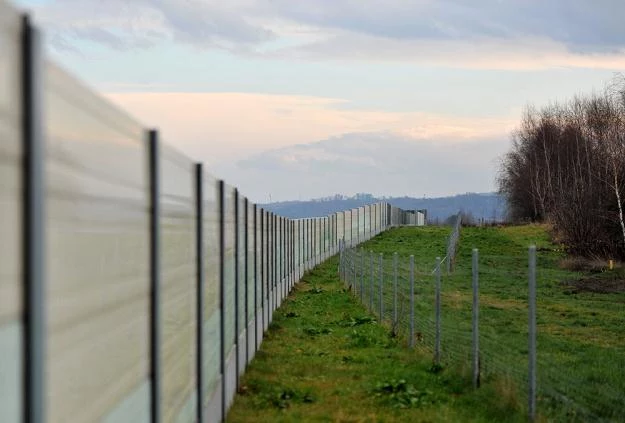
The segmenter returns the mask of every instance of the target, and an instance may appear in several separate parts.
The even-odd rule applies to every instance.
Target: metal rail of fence
[[[541,305],[540,287],[551,282],[551,275],[538,273],[536,248],[531,246],[526,257],[482,255],[475,248],[469,265],[458,266],[451,275],[441,271],[445,260],[393,254],[387,256],[362,248],[342,248],[340,252],[340,278],[358,300],[397,336],[404,340],[407,346],[432,357],[433,365],[453,368],[468,379],[476,389],[485,381],[495,383],[499,392],[511,402],[519,403],[532,421],[541,415],[552,421],[625,421],[625,410],[620,406],[625,400],[625,386],[621,378],[599,363],[586,363],[592,374],[581,374],[580,369],[568,367],[566,357],[576,355],[561,338],[562,334],[541,333],[537,328],[537,319],[553,305]],[[612,357],[615,367],[625,364],[622,353],[603,348],[602,354]],[[513,295],[501,295],[501,282],[512,286]]]

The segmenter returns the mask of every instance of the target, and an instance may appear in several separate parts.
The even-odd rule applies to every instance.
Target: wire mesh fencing
[[[557,421],[625,421],[625,412],[621,406],[625,400],[625,383],[621,377],[625,364],[624,350],[578,338],[570,324],[558,321],[558,317],[565,309],[563,301],[554,299],[549,294],[549,288],[554,282],[553,275],[536,265],[536,250],[531,246],[527,255],[511,256],[481,255],[473,249],[473,256],[460,259],[453,273],[444,273],[445,260],[385,254],[364,249],[341,249],[340,274],[345,285],[361,303],[409,347],[432,357],[434,369],[451,368],[477,388],[484,383],[493,384],[505,401],[526,412],[532,421],[540,416]]]

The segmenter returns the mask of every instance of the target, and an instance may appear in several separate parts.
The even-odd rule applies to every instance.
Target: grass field
[[[499,228],[463,228],[455,273],[443,279],[443,370],[432,369],[431,340],[433,317],[433,278],[430,274],[436,256],[444,255],[447,227],[403,228],[389,231],[366,243],[365,248],[388,256],[396,251],[401,258],[414,253],[419,275],[416,291],[416,325],[420,335],[416,351],[406,349],[404,339],[390,337],[388,326],[378,324],[343,288],[336,277],[337,259],[332,259],[308,274],[278,312],[259,353],[241,382],[243,387],[229,415],[231,421],[525,421],[525,377],[527,365],[527,246],[533,242],[538,248],[539,414],[543,420],[567,421],[604,419],[624,421],[622,406],[625,388],[622,376],[625,360],[624,293],[600,294],[581,290],[562,283],[590,276],[558,268],[563,253],[550,243],[544,226],[524,226]],[[472,247],[480,248],[480,334],[483,376],[482,387],[474,392],[468,379],[470,340],[471,291],[470,264]],[[609,280],[619,276],[616,272],[604,272],[599,277]]]

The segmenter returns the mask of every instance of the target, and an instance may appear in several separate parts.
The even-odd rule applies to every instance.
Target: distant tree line
[[[507,198],[509,218],[519,221],[546,221],[552,223],[556,237],[569,248],[571,253],[584,256],[597,256],[625,258],[625,226],[623,215],[625,188],[625,79],[618,77],[601,93],[576,97],[563,103],[555,103],[541,109],[527,108],[520,125],[513,135],[513,147],[503,158],[498,179],[499,191]]]

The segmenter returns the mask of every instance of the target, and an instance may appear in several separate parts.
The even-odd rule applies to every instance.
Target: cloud
[[[536,0],[477,0],[469,2],[462,0],[418,0],[414,1],[396,0],[320,0],[296,5],[291,0],[272,0],[273,13],[288,17],[296,21],[321,27],[392,39],[415,40],[459,40],[487,38],[503,39],[527,38],[543,38],[564,44],[573,50],[583,47],[589,50],[597,49],[602,51],[607,47],[622,48],[625,44],[625,34],[622,30],[621,18],[625,15],[625,3],[619,0],[600,0],[594,3],[583,0],[564,0],[547,2]]]
[[[465,141],[449,140],[416,139],[398,134],[386,132],[350,133],[315,142],[266,151],[241,160],[234,165],[222,164],[216,169],[255,201],[267,201],[269,193],[276,200],[325,196],[337,193],[371,192],[376,195],[394,195],[433,196],[467,192],[481,192],[493,190],[498,158],[510,147],[506,136]]]
[[[562,66],[619,69],[625,67],[625,35],[621,20],[625,13],[625,2],[618,0],[563,0],[546,2],[537,0],[479,0],[468,2],[461,0],[320,0],[301,2],[289,0],[132,0],[52,0],[32,6],[52,34],[50,41],[57,49],[65,51],[79,37],[117,50],[148,48],[167,41],[203,48],[223,49],[249,57],[318,60],[352,60],[409,62],[435,66],[507,69],[538,69]]]
[[[507,39],[476,37],[461,40],[441,39],[433,40],[429,39],[399,40],[349,32],[338,32],[324,39],[271,51],[265,56],[282,59],[320,60],[410,63],[425,66],[441,66],[451,68],[521,70],[535,70],[561,67],[607,69],[625,69],[625,47],[618,51],[585,53],[569,51],[564,45],[547,38],[525,38]]]
[[[394,133],[410,139],[451,140],[459,141],[479,138],[489,138],[508,133],[516,124],[516,116],[494,118],[474,116],[459,116],[417,112],[395,112],[344,107],[351,104],[345,100],[319,97],[253,94],[243,93],[158,93],[133,92],[129,93],[106,93],[107,97],[146,123],[159,123],[164,138],[177,146],[190,156],[211,163],[235,160],[242,155],[251,155],[265,150],[312,142],[346,133]]]
[[[53,0],[39,4],[35,4],[31,7],[50,35],[49,40],[54,48],[65,51],[67,45],[77,40],[88,41],[118,50],[149,48],[166,41],[171,41],[202,48],[240,49],[245,46],[271,40],[274,34],[262,27],[248,23],[238,10],[223,6],[220,2],[207,2],[199,0],[178,1],[174,0],[108,0],[104,1],[86,0]]]

